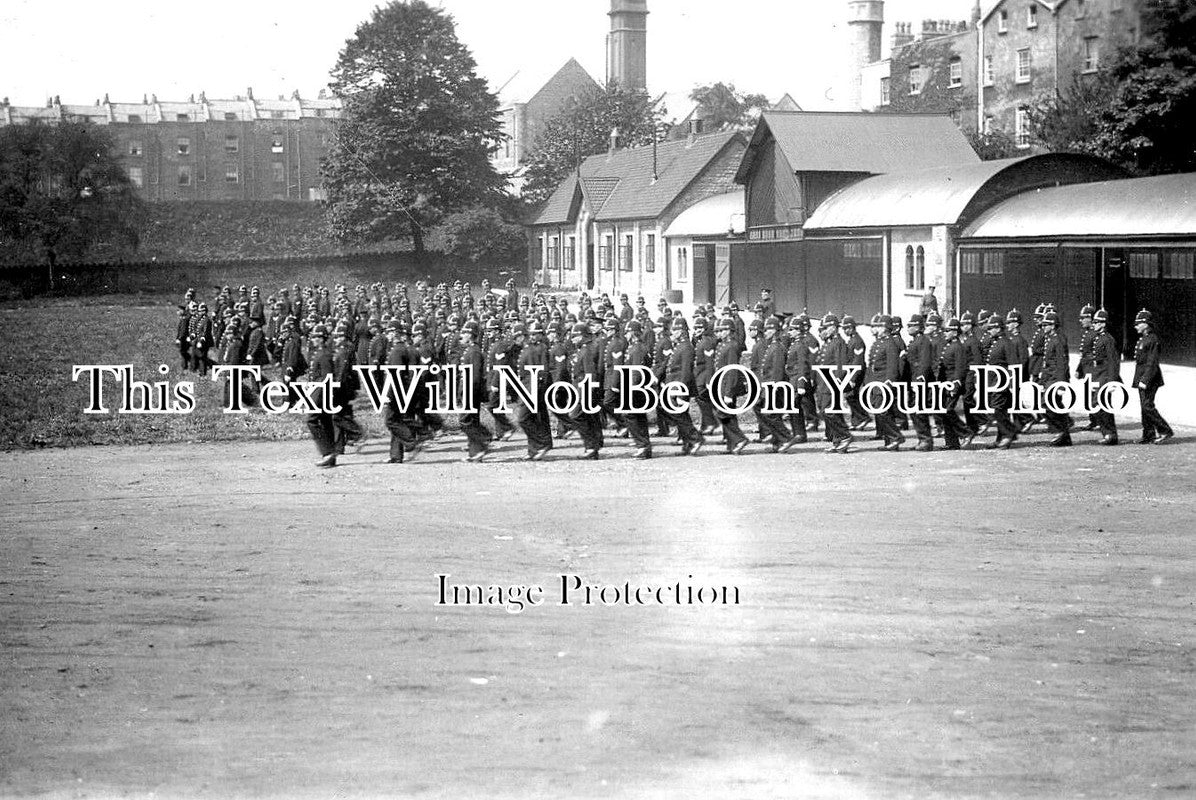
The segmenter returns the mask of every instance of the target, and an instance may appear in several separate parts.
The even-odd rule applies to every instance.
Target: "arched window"
[[[915,281],[915,273],[914,250],[912,246],[907,246],[905,256],[905,281],[907,290],[915,288],[914,279]]]
[[[922,291],[925,287],[925,252],[923,246],[918,246],[916,253],[915,284],[914,288]]]

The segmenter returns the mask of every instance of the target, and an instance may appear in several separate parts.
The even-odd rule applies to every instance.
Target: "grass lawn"
[[[302,415],[268,416],[256,409],[245,415],[223,414],[222,384],[181,371],[174,340],[176,319],[174,302],[169,296],[155,299],[113,296],[67,301],[47,300],[0,308],[0,449],[91,444],[130,444],[162,442],[272,440],[303,438],[307,435]],[[84,415],[87,399],[86,381],[71,379],[74,364],[132,364],[136,380],[195,380],[196,410],[189,415]],[[367,409],[358,413],[373,436],[384,432],[380,417]],[[106,382],[119,404],[119,384],[108,378]],[[157,370],[162,363],[172,368],[164,379]]]

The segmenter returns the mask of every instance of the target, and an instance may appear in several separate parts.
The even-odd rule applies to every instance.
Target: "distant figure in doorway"
[[[920,315],[926,316],[933,312],[938,312],[939,308],[937,299],[935,295],[936,288],[933,284],[927,287],[927,293],[922,297],[920,307]]]

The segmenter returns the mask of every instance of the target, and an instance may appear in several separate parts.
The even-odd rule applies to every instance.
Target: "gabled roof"
[[[1061,238],[1074,237],[1097,238],[1139,236],[1196,236],[1196,173],[1178,174],[1046,188],[1012,197],[986,211],[964,230],[961,238]]]
[[[543,225],[552,224],[560,225],[568,223],[573,220],[580,197],[580,190],[576,171],[570,173],[568,177],[562,181],[531,223]]]
[[[819,205],[803,227],[808,231],[849,228],[945,225],[964,224],[983,209],[1013,194],[1041,187],[1122,177],[1125,173],[1115,165],[1095,157],[1076,154],[1044,154],[1018,158],[889,173],[865,178],[837,191]]]
[[[519,70],[495,91],[499,99],[500,108],[508,108],[516,104],[532,102],[539,94],[558,80],[570,80],[591,83],[595,91],[600,91],[601,87],[575,58],[571,58],[558,69],[549,74],[543,71],[531,70]]]
[[[846,112],[780,112],[768,111],[761,116],[736,177],[736,182],[745,183],[760,149],[772,137],[795,172],[857,172],[877,174],[946,165],[973,164],[980,160],[962,133],[947,115]]]
[[[745,143],[742,134],[735,132],[720,132],[695,138],[692,143],[685,141],[659,142],[656,147],[656,180],[653,179],[653,146],[648,146],[595,155],[584,160],[580,168],[580,188],[595,220],[651,219],[660,217],[686,188],[717,158],[728,148]],[[531,224],[558,224],[571,221],[573,199],[578,187],[578,177],[572,176],[562,182]]]

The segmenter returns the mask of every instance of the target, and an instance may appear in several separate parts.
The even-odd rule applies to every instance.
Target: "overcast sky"
[[[293,3],[256,0],[202,0],[198,3],[172,3],[159,0],[0,0],[0,93],[16,105],[40,105],[56,93],[64,103],[90,104],[107,92],[113,101],[139,101],[143,94],[156,93],[160,99],[183,99],[202,90],[211,98],[241,94],[251,85],[259,98],[299,92],[313,97],[324,84],[343,44],[379,3],[375,0]],[[833,109],[843,97],[846,0],[650,0],[648,76],[650,92],[684,94],[698,84],[727,80],[743,90],[762,92],[774,99],[788,91],[806,109]],[[601,82],[605,75],[604,38],[609,28],[609,0],[432,0],[454,16],[460,38],[472,50],[480,70],[496,90],[515,74],[546,77],[573,56]],[[968,18],[973,0],[887,0],[885,42],[893,21]]]

